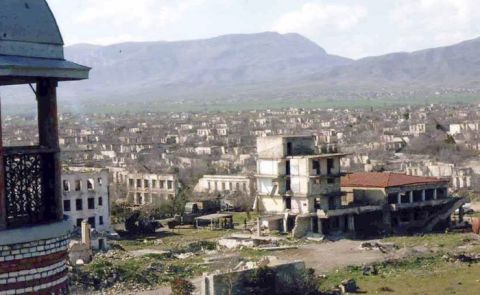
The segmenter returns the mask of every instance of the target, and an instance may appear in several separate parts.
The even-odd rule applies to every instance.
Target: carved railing
[[[31,147],[13,147],[4,149],[4,184],[6,204],[6,224],[8,228],[13,228],[37,224],[47,223],[55,220],[56,216],[51,214],[52,198],[54,194],[54,189],[49,182],[48,178],[49,174],[53,175],[50,170],[51,164],[55,151],[51,150],[43,149],[37,146]]]

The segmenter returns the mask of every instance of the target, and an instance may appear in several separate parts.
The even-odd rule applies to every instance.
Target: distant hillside
[[[92,67],[91,78],[88,82],[72,83],[70,87],[84,95],[92,94],[127,95],[135,95],[140,94],[152,96],[168,94],[172,95],[178,92],[223,87],[256,83],[295,80],[317,73],[324,72],[337,66],[349,64],[353,60],[327,54],[323,49],[311,41],[297,34],[260,33],[248,35],[227,35],[211,39],[175,42],[149,42],[125,43],[108,46],[77,45],[66,48],[66,58]]]
[[[472,88],[480,88],[480,38],[464,42],[452,46],[423,50],[410,53],[394,53],[386,55],[361,59],[346,66],[340,66],[330,71],[312,76],[311,80],[333,83],[338,86],[343,85],[356,86],[360,85],[378,88],[388,86],[397,86],[413,88],[418,87],[448,87],[457,88],[461,87]]]
[[[187,107],[188,103],[200,104],[207,110],[213,101],[217,104],[241,104],[246,101],[251,105],[276,105],[272,101],[294,102],[303,99],[309,101],[327,100],[331,102],[339,100],[352,101],[378,91],[391,93],[401,91],[420,90],[411,93],[423,93],[428,96],[441,88],[455,88],[458,94],[464,88],[480,89],[480,38],[451,46],[408,53],[394,53],[381,56],[364,58],[357,61],[329,54],[318,45],[298,34],[268,33],[228,35],[202,40],[171,42],[147,42],[125,43],[108,46],[76,45],[66,48],[66,58],[92,67],[91,78],[87,81],[62,83],[59,92],[62,105],[70,104],[75,109],[90,109],[95,105],[120,102],[124,104],[143,102],[148,108],[149,102],[157,102],[161,107],[168,104],[178,104]],[[2,89],[1,95],[12,98],[5,101],[9,104],[25,104],[30,106],[32,94],[28,86],[18,90]],[[414,101],[418,96],[409,98]],[[396,95],[390,99],[396,100]]]

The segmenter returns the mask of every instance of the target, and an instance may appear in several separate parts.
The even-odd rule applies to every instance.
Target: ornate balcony
[[[4,183],[6,215],[6,224],[7,228],[15,228],[30,225],[35,225],[58,221],[58,216],[54,210],[52,213],[52,206],[56,205],[54,200],[55,190],[53,179],[52,179],[55,174],[53,160],[58,150],[48,149],[37,146],[25,147],[5,148],[3,157],[4,167]]]

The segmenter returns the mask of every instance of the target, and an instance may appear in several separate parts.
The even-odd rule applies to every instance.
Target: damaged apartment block
[[[453,198],[448,195],[448,181],[443,179],[411,176],[393,173],[353,173],[342,177],[340,159],[346,155],[330,148],[329,153],[321,153],[322,149],[317,146],[315,136],[274,136],[257,138],[258,159],[257,164],[257,196],[254,208],[264,214],[260,219],[260,227],[290,233],[297,239],[308,234],[331,235],[347,233],[354,235],[373,235],[381,233],[400,233],[420,231],[429,231],[448,224],[451,214],[466,202],[461,198]]]
[[[317,139],[313,136],[274,136],[257,138],[258,161],[257,166],[257,186],[258,194],[255,204],[256,209],[264,213],[261,219],[261,225],[270,229],[285,232],[290,232],[296,237],[301,237],[310,232],[321,234],[332,231],[338,231],[345,227],[344,221],[348,220],[348,216],[334,216],[330,217],[324,213],[341,207],[342,194],[340,184],[341,173],[340,168],[340,159],[346,154],[334,153],[320,153],[315,143]],[[351,219],[346,224],[351,225]]]

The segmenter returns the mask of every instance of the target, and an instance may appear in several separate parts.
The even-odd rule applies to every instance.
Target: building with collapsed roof
[[[352,173],[342,177],[341,184],[342,190],[345,194],[342,204],[344,206],[358,209],[354,222],[356,231],[365,233],[386,232],[411,232],[420,230],[425,231],[430,231],[437,227],[448,223],[453,212],[465,203],[464,199],[450,197],[448,193],[449,180],[443,178],[414,176],[397,173],[360,172],[362,173]]]

